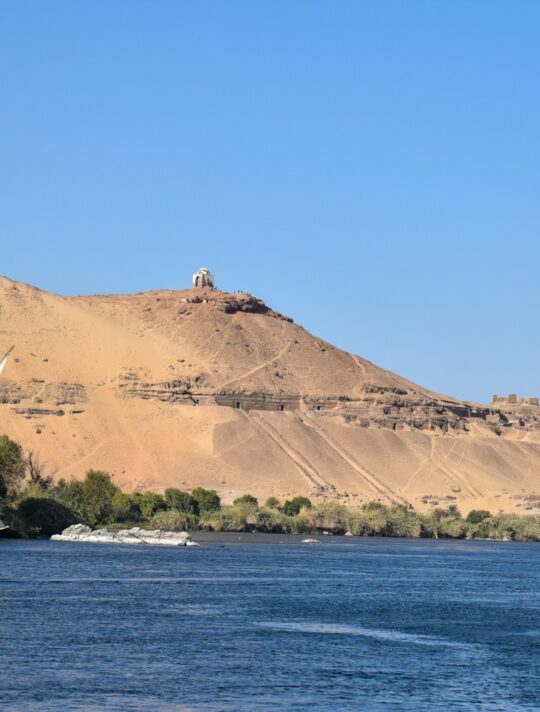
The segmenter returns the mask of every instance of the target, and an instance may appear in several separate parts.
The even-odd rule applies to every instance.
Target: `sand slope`
[[[410,503],[417,507],[456,502],[465,510],[481,507],[535,511],[540,487],[540,408],[517,423],[498,411],[435,394],[357,356],[342,351],[312,335],[248,295],[230,295],[214,290],[157,291],[140,294],[67,298],[0,277],[0,357],[13,343],[16,347],[0,380],[0,430],[37,452],[56,476],[82,475],[89,466],[111,470],[122,487],[130,488],[192,487],[199,484],[216,488],[227,501],[248,490],[260,496],[302,494],[352,503],[375,499]]]

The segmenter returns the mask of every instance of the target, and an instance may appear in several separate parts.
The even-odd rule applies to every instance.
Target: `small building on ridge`
[[[206,267],[201,267],[193,276],[192,288],[201,288],[205,287],[210,288],[215,288],[214,277],[210,271]]]

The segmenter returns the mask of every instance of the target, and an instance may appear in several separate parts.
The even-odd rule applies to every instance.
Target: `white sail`
[[[10,355],[14,348],[14,346],[12,346],[8,351],[0,362],[0,376],[6,365]]]

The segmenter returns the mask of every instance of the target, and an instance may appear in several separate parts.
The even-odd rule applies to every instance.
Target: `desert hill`
[[[112,470],[119,484],[126,489],[203,486],[216,488],[227,502],[247,490],[262,497],[306,494],[316,499],[336,499],[348,503],[372,500],[407,502],[419,508],[456,502],[465,512],[472,508],[536,511],[540,499],[540,406],[503,401],[490,406],[463,402],[434,393],[316,337],[247,293],[229,294],[215,289],[163,290],[130,295],[64,297],[0,277],[0,357],[13,343],[16,347],[0,379],[0,429],[40,455],[57,477],[82,474],[90,467]]]

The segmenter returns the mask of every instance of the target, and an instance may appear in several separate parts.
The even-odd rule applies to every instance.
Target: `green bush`
[[[18,511],[24,524],[25,533],[32,536],[50,536],[54,534],[60,533],[69,526],[78,522],[77,516],[74,512],[64,505],[56,500],[51,498],[40,497],[34,498],[30,497],[19,502],[18,507]]]
[[[249,505],[253,507],[258,507],[258,499],[250,494],[244,494],[234,500],[233,504],[238,506],[239,505]]]
[[[121,522],[130,521],[135,518],[131,498],[126,494],[118,490],[112,497],[112,516],[114,521]]]
[[[352,510],[347,515],[347,530],[352,534],[356,536],[371,536],[374,534],[373,529],[362,512]]]
[[[448,512],[446,509],[438,507],[438,508],[433,509],[431,516],[434,521],[440,521],[448,516]]]
[[[264,506],[270,509],[278,509],[280,505],[280,501],[275,497],[274,496],[270,496],[266,501]]]
[[[252,530],[256,522],[252,513],[248,508],[240,506],[229,505],[203,513],[200,518],[200,527],[214,531],[228,531],[243,532]]]
[[[295,516],[291,518],[290,527],[290,532],[297,534],[305,534],[312,533],[313,529],[310,517],[306,515],[304,508],[300,513]]]
[[[418,515],[412,511],[402,506],[395,506],[387,510],[387,521],[380,533],[385,536],[417,538],[422,535],[422,523]]]
[[[114,495],[118,492],[118,488],[112,481],[111,475],[107,472],[94,470],[90,470],[86,473],[83,483],[83,491],[86,509],[97,524],[104,524],[112,521],[113,509],[112,502]]]
[[[492,516],[490,512],[486,510],[471,510],[466,517],[466,521],[471,524],[477,524],[486,519]]]
[[[333,502],[321,504],[311,509],[303,509],[302,514],[309,519],[314,530],[327,530],[336,533],[344,533],[348,529],[347,516],[347,506]]]
[[[387,508],[376,501],[365,506],[363,506],[351,523],[352,528],[348,528],[354,535],[371,536],[380,536],[384,534],[388,519]]]
[[[24,457],[22,448],[19,443],[12,440],[6,435],[0,435],[0,500],[4,500],[14,496],[24,478],[26,470],[26,461]]]
[[[192,491],[191,495],[197,503],[200,514],[219,510],[221,503],[220,497],[215,490],[208,490],[202,487],[197,487]]]
[[[85,509],[85,503],[84,490],[82,482],[74,479],[67,481],[61,478],[53,490],[53,497],[62,503],[77,514],[80,520],[89,523],[83,510]]]
[[[257,510],[255,514],[255,527],[258,531],[272,533],[289,533],[291,530],[291,518],[276,509],[265,507]]]
[[[361,507],[362,511],[386,511],[387,507],[383,503],[376,501],[372,501],[365,504]]]
[[[198,514],[198,505],[196,500],[189,493],[176,488],[167,488],[164,493],[164,498],[168,509],[174,510],[195,515]]]
[[[80,481],[72,479],[68,482],[61,480],[56,487],[50,491],[53,496],[78,515],[78,519],[92,526],[111,523],[114,518],[113,498],[120,489],[113,483],[111,475],[103,471],[89,470],[86,474],[84,479]]]
[[[164,510],[156,512],[150,521],[151,528],[169,531],[186,531],[189,529],[194,529],[196,526],[196,518],[191,514],[174,510]]]
[[[463,519],[459,518],[446,517],[437,521],[434,528],[438,538],[465,538],[468,533],[468,528],[466,523]]]
[[[130,499],[132,515],[135,522],[143,518],[141,511],[141,504],[143,493],[139,491],[134,491],[128,495]]]
[[[301,509],[311,509],[312,505],[311,501],[307,498],[302,496],[298,496],[286,501],[283,506],[283,512],[289,516],[294,516],[298,515]]]
[[[533,516],[521,516],[513,514],[502,514],[484,519],[475,526],[473,536],[476,538],[508,539],[516,541],[540,541],[540,518]]]
[[[531,516],[516,516],[514,521],[513,530],[513,541],[533,541],[537,542],[540,541],[540,521],[537,517]]]
[[[447,509],[448,515],[459,518],[461,518],[461,514],[456,504],[450,504]]]
[[[36,481],[32,481],[27,482],[24,488],[20,493],[16,496],[15,501],[21,501],[24,499],[33,498],[52,497],[52,488],[44,487],[42,483]]]
[[[142,494],[138,503],[142,516],[146,519],[150,519],[156,512],[166,509],[166,501],[162,496],[154,492],[148,491]]]

